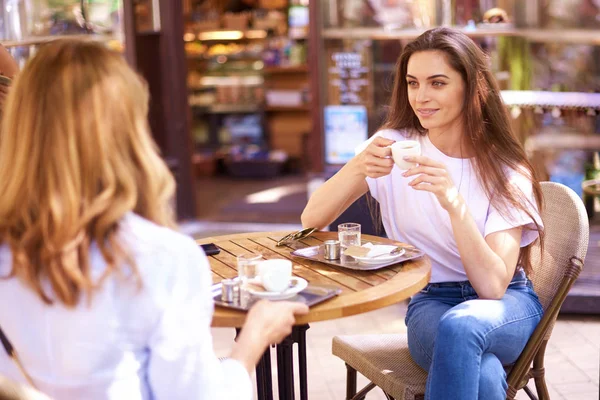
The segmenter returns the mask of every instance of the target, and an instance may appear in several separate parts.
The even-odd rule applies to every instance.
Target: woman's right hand
[[[261,339],[265,341],[267,345],[279,343],[292,332],[292,328],[295,322],[295,315],[303,315],[308,313],[308,308],[305,304],[297,302],[272,302],[265,300],[261,300],[254,305],[249,312],[243,329],[255,330],[260,333]]]
[[[308,313],[308,308],[305,304],[297,302],[270,302],[265,300],[261,300],[254,305],[250,310],[248,314],[243,328],[236,340],[236,344],[233,347],[230,358],[235,359],[241,362],[251,374],[268,345],[279,343],[292,332],[292,328],[295,323],[295,315],[302,315]]]
[[[376,137],[364,150],[355,157],[355,162],[363,175],[372,178],[378,178],[390,174],[394,164],[394,162],[391,156],[391,149],[389,146],[394,143],[394,141],[383,137]]]

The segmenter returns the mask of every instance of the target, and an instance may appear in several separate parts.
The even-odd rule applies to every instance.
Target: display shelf
[[[531,107],[559,108],[564,109],[600,109],[600,93],[563,92],[533,91],[516,91],[506,90],[501,92],[504,103],[509,106]]]
[[[308,66],[304,64],[300,65],[292,66],[274,66],[264,67],[262,71],[266,74],[272,74],[270,75],[278,74],[301,73],[308,73]]]
[[[306,104],[307,105],[289,106],[266,106],[265,109],[266,112],[303,112],[310,111],[310,105]]]
[[[73,35],[58,35],[42,36],[38,36],[17,40],[5,40],[0,41],[0,44],[7,48],[25,46],[30,46],[39,45],[51,41],[61,39],[93,40],[98,41],[104,41],[106,42],[114,40],[118,40],[116,36],[111,35],[89,34],[75,34]]]
[[[260,105],[254,104],[214,104],[209,106],[201,105],[191,105],[191,107],[199,109],[204,109],[208,113],[217,114],[240,113],[252,113],[259,112],[263,109]]]
[[[268,34],[267,30],[259,29],[250,29],[248,30],[222,30],[206,31],[198,32],[194,40],[185,40],[190,41],[196,40],[201,41],[230,41],[254,39],[263,39],[267,38]],[[192,37],[190,36],[188,39]]]
[[[600,30],[578,29],[525,29],[505,27],[498,28],[486,27],[470,28],[456,27],[454,28],[472,37],[507,36],[523,37],[532,42],[568,43],[589,44],[600,44]],[[383,28],[329,28],[323,30],[322,36],[326,39],[362,39],[385,40],[399,40],[404,39],[409,40],[414,39],[427,30],[425,29],[415,29],[387,30]]]
[[[225,57],[231,61],[262,61],[262,55],[253,53],[231,54],[222,54],[208,55],[202,54],[186,53],[186,58],[189,60],[212,61],[218,62],[218,57]]]

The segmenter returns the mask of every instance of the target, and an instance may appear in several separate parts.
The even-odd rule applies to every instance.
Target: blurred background
[[[489,55],[490,64],[500,84],[514,127],[542,179],[563,183],[578,193],[585,202],[591,223],[592,239],[587,269],[578,283],[581,296],[565,309],[599,313],[600,271],[598,256],[598,229],[600,162],[600,0],[115,0],[0,0],[0,40],[22,66],[43,42],[66,36],[99,41],[120,52],[149,83],[151,98],[149,119],[153,135],[178,183],[176,206],[182,229],[196,237],[259,230],[291,230],[300,227],[300,214],[312,192],[352,157],[354,148],[376,131],[386,116],[396,60],[405,45],[426,29],[443,25],[455,27],[470,35]],[[372,224],[363,198],[339,219],[360,221],[368,234]]]

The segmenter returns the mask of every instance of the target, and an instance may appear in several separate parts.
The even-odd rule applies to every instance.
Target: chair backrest
[[[541,256],[539,243],[535,245],[532,251],[533,274],[531,278],[544,309],[544,314],[516,363],[512,367],[507,380],[508,384],[508,398],[514,398],[517,390],[521,387],[533,361],[535,371],[543,371],[543,354],[545,350],[545,344],[550,336],[561,306],[569,291],[582,269],[587,250],[589,238],[589,226],[587,214],[583,203],[573,190],[561,184],[549,182],[541,182],[544,204],[541,216],[544,224],[545,234],[544,252]]]
[[[544,252],[541,256],[539,241],[533,248],[531,254],[533,268],[532,281],[545,311],[546,311],[558,291],[570,262],[571,257],[578,257],[583,263],[587,252],[589,237],[589,228],[588,217],[583,202],[573,190],[561,184],[550,182],[541,182],[544,202],[541,216],[544,225],[545,235]]]

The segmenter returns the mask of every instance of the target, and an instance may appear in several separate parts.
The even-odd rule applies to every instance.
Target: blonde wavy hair
[[[135,263],[118,238],[119,224],[126,213],[133,212],[162,226],[175,226],[171,205],[175,186],[173,177],[160,156],[150,135],[147,120],[149,95],[145,82],[127,65],[122,56],[97,43],[68,40],[58,40],[43,46],[17,77],[5,104],[0,140],[0,242],[9,246],[13,256],[11,277],[16,277],[32,288],[48,304],[53,300],[42,288],[42,281],[49,281],[56,298],[65,305],[74,307],[84,294],[90,295],[112,273],[133,277],[141,285]],[[107,265],[106,271],[98,281],[91,281],[89,250],[92,243],[97,245]]]

